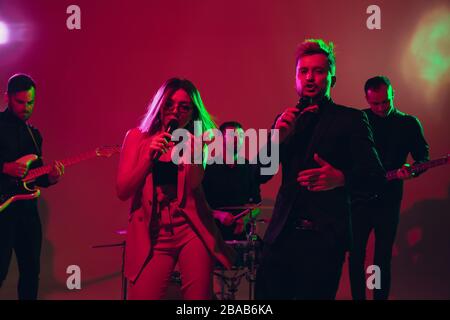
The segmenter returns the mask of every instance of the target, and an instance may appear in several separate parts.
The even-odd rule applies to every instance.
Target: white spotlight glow
[[[0,21],[0,45],[2,44],[6,44],[8,42],[9,38],[9,31],[7,26],[4,22]]]

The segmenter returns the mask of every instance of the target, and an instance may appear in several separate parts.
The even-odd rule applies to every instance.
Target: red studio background
[[[47,162],[75,155],[102,145],[121,144],[127,129],[137,125],[151,97],[164,80],[174,75],[189,78],[198,86],[206,106],[218,122],[240,120],[246,128],[268,128],[277,113],[297,102],[294,87],[294,49],[304,38],[322,38],[335,43],[337,58],[337,84],[331,92],[335,102],[366,109],[363,86],[366,79],[379,74],[387,75],[394,86],[396,106],[402,111],[416,116],[421,120],[431,151],[431,158],[441,157],[449,152],[449,122],[450,6],[447,0],[382,1],[236,0],[145,1],[93,0],[0,0],[0,91],[5,92],[7,80],[13,73],[22,72],[32,75],[37,82],[36,108],[31,122],[39,128],[44,138],[44,155]],[[120,243],[125,239],[114,231],[126,228],[128,205],[116,198],[115,181],[118,159],[117,155],[108,159],[100,158],[87,161],[66,169],[66,174],[57,186],[44,191],[39,204],[44,231],[40,299],[120,299],[121,247],[93,249],[94,245]],[[419,178],[406,182],[400,223],[393,255],[392,299],[450,299],[450,171],[448,165],[430,170]],[[13,260],[8,278],[0,292],[0,299],[14,299],[17,269]],[[81,266],[82,290],[69,290],[66,286],[68,265]],[[66,25],[68,5],[77,4],[81,11],[81,30],[69,30]],[[381,29],[369,30],[366,24],[369,15],[366,10],[373,3],[381,8]],[[280,181],[280,175],[261,188],[266,206],[273,204]],[[351,299],[346,263],[337,299]],[[368,251],[370,258],[373,251],[373,240]],[[270,217],[270,208],[262,213]]]

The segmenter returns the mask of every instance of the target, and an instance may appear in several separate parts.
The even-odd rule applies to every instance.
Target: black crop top
[[[155,185],[159,186],[166,185],[177,185],[178,166],[171,161],[167,162],[159,161],[155,161],[153,169],[154,181]]]

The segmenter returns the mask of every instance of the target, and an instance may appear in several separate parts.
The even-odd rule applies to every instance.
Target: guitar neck
[[[77,156],[72,157],[64,159],[60,161],[64,166],[64,167],[68,167],[76,164],[82,161],[97,157],[97,154],[95,150],[94,151],[86,152]],[[47,165],[31,170],[30,170],[28,174],[23,180],[25,182],[34,180],[39,177],[49,173],[52,169],[52,165]]]
[[[434,167],[446,164],[448,163],[448,157],[442,157],[444,158],[437,159],[411,166],[409,169],[409,171],[414,173],[421,172]],[[386,173],[386,177],[388,181],[398,179],[397,170],[393,170]]]
[[[441,158],[443,159],[438,159],[434,160],[424,163],[418,164],[414,166],[413,165],[413,170],[416,171],[421,171],[438,166],[446,164],[448,160],[447,158]]]

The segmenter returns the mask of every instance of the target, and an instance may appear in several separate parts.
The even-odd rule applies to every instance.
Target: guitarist
[[[42,166],[41,154],[42,138],[38,130],[27,124],[34,110],[36,84],[30,76],[23,74],[16,74],[9,79],[5,99],[7,103],[6,111],[0,113],[0,187],[2,192],[15,187],[16,183],[26,176],[28,169]],[[37,207],[37,199],[14,202],[0,214],[0,287],[6,278],[13,250],[15,251],[19,270],[18,299],[37,300],[40,266],[40,258],[42,235],[41,225]],[[64,165],[59,162],[55,162],[52,171],[47,175],[41,177],[36,180],[36,185],[46,187],[55,184],[64,172]],[[20,164],[14,161],[27,154],[36,154],[40,158],[33,162],[29,168],[24,164]]]
[[[406,163],[408,154],[412,154],[415,164],[429,161],[429,147],[424,137],[422,126],[417,118],[402,112],[394,107],[394,91],[389,79],[384,76],[377,76],[367,80],[365,88],[366,99],[371,108],[364,110],[367,115],[373,130],[375,144],[383,166],[388,171],[398,169],[397,174],[398,179],[387,183],[377,198],[370,201],[354,201],[352,208],[352,219],[354,243],[349,257],[349,266],[352,294],[353,300],[366,300],[366,283],[364,266],[367,242],[370,232],[374,229],[375,239],[375,251],[374,264],[380,268],[381,274],[381,289],[374,289],[373,299],[378,300],[388,300],[390,290],[392,249],[396,234],[399,218],[401,201],[403,193],[403,180],[419,176],[410,172]]]

